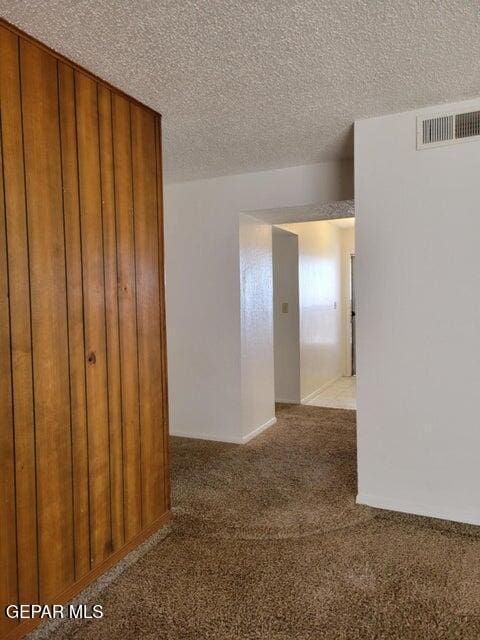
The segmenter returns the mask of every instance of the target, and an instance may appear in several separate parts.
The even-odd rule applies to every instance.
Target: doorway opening
[[[245,443],[275,424],[278,403],[309,404],[355,409],[355,397],[345,397],[349,390],[345,387],[331,398],[325,392],[336,383],[356,383],[352,375],[350,309],[350,259],[355,252],[354,203],[351,199],[326,203],[243,212],[239,214],[240,342],[240,442]]]

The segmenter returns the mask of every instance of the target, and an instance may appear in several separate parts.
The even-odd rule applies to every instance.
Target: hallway
[[[356,376],[345,376],[340,378],[328,386],[320,393],[307,403],[310,405],[321,407],[356,410]]]
[[[355,506],[356,474],[355,412],[298,405],[277,405],[278,424],[245,446],[172,437],[174,519],[170,535],[149,551],[92,600],[104,606],[104,619],[85,622],[65,621],[48,637],[57,639],[100,640],[136,640],[140,638],[175,640],[314,640],[390,638],[418,640],[480,637],[479,598],[480,579],[479,528]]]

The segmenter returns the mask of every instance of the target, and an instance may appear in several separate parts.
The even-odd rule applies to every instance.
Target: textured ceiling
[[[342,200],[332,202],[292,207],[283,207],[275,209],[269,209],[248,211],[248,214],[271,224],[297,223],[304,222],[322,220],[334,220],[342,225],[341,220],[354,220],[355,212],[353,200]]]
[[[367,117],[480,95],[480,2],[476,0],[29,0],[0,0],[0,15],[164,114],[165,160],[167,178],[177,180],[287,166],[352,156],[352,124],[355,118]]]

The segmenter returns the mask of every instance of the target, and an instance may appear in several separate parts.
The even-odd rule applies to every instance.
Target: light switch
[[[281,306],[282,312],[283,313],[288,313],[288,304],[287,302],[283,302]]]

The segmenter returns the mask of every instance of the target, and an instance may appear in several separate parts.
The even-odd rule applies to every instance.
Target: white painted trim
[[[211,441],[221,442],[235,444],[245,444],[264,431],[271,426],[273,426],[277,421],[276,417],[274,417],[258,427],[245,436],[241,437],[233,437],[213,434],[203,433],[179,432],[170,432],[170,436],[178,437]]]
[[[240,438],[233,437],[214,434],[202,433],[180,432],[169,432],[171,436],[184,438],[204,440],[220,442],[238,444],[242,444],[242,439]]]
[[[292,404],[299,404],[299,400],[286,399],[282,399],[276,398],[275,401],[275,403]]]
[[[274,417],[269,420],[258,427],[242,438],[241,443],[245,444],[273,425],[277,423],[277,419],[278,418]]]
[[[476,508],[466,509],[447,509],[433,505],[429,505],[421,504],[400,499],[380,497],[369,494],[361,494],[359,493],[356,498],[356,503],[382,509],[435,518],[476,525],[480,525],[480,509]]]
[[[342,378],[343,377],[341,374],[326,382],[313,392],[309,394],[305,397],[301,399],[301,404],[307,404],[323,391],[330,386]]]

